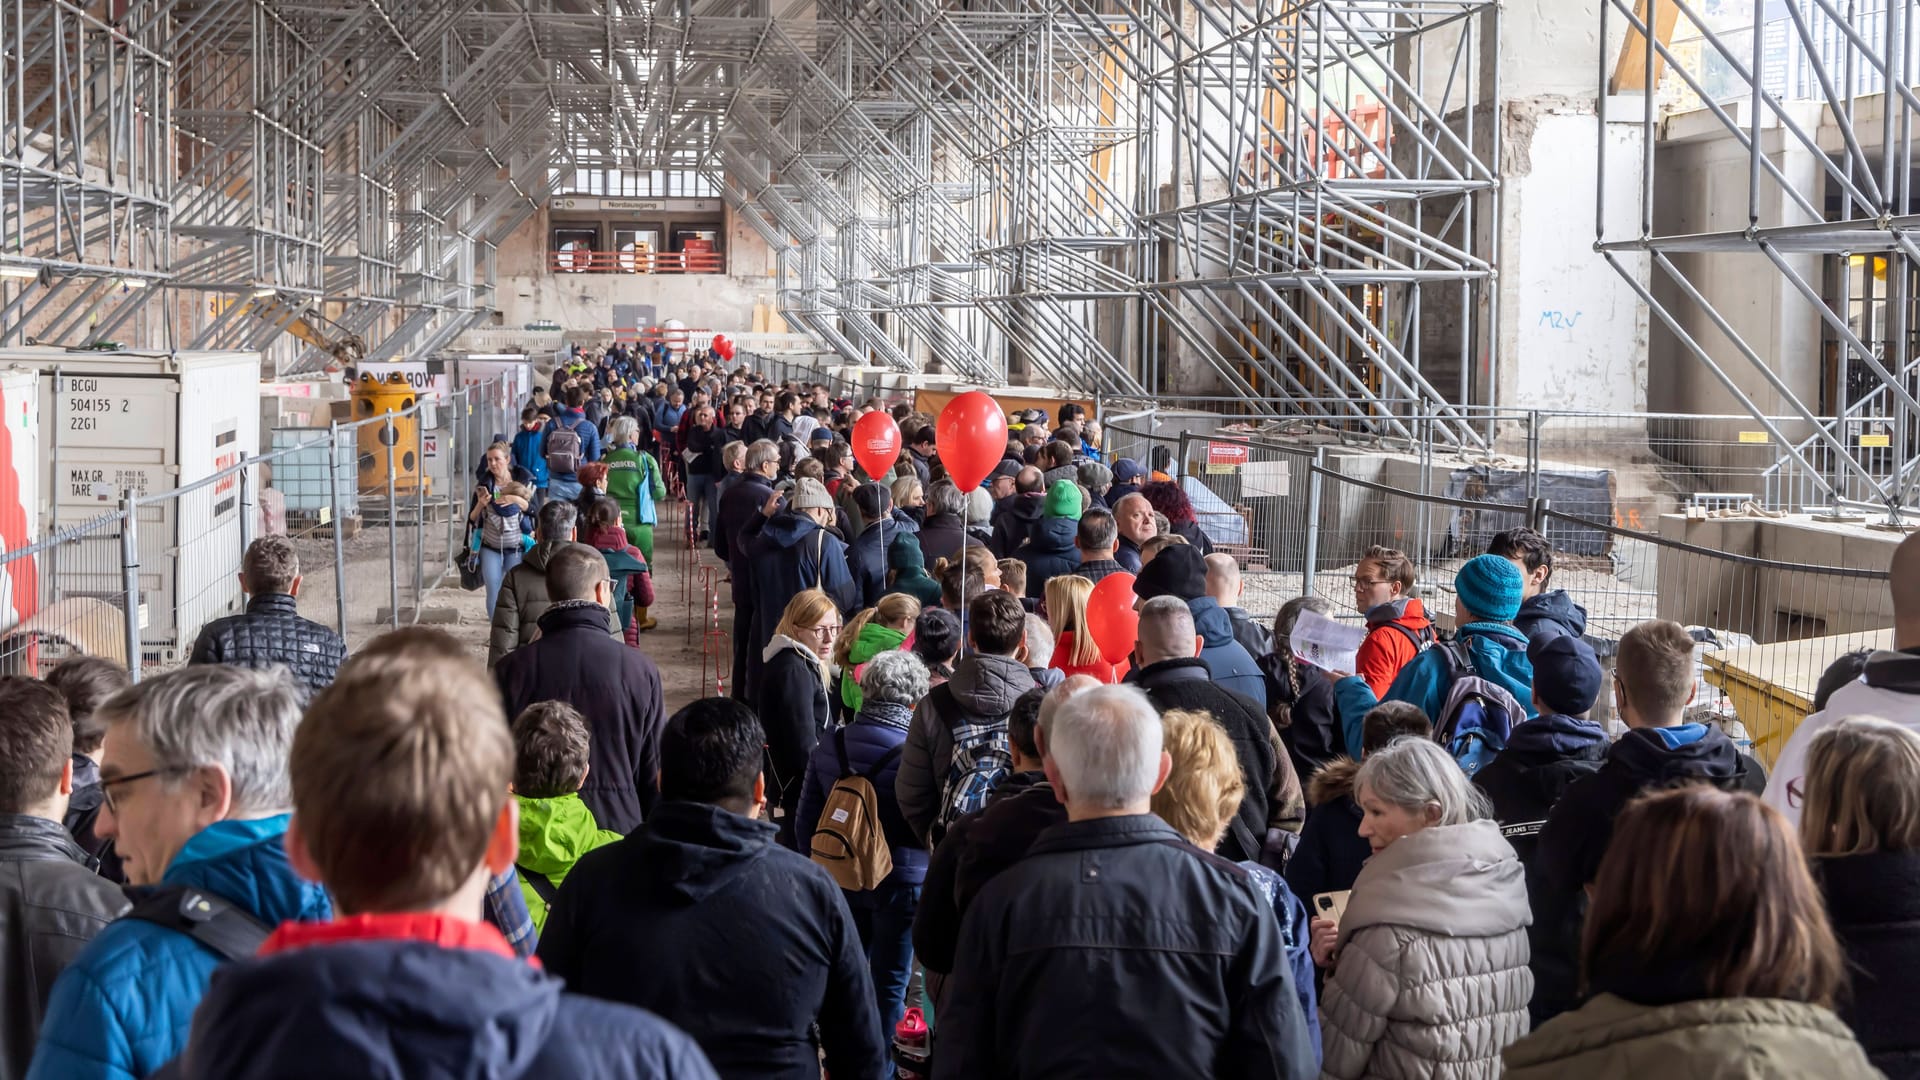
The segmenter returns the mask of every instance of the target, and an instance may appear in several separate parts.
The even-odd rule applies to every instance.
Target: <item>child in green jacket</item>
[[[592,813],[577,794],[588,772],[589,733],[585,718],[571,706],[555,700],[531,704],[511,724],[516,756],[512,789],[519,808],[519,849],[516,861],[517,877],[536,931],[543,930],[550,903],[571,867],[588,852],[622,838],[619,833],[599,828]]]

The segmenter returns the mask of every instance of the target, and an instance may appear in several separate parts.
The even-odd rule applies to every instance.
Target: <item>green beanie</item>
[[[1046,495],[1043,506],[1043,518],[1065,518],[1078,521],[1082,512],[1082,503],[1080,490],[1077,484],[1070,480],[1062,479],[1054,482]]]

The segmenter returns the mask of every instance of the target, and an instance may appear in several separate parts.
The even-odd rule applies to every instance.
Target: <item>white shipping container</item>
[[[21,549],[38,536],[39,467],[37,462],[41,435],[36,371],[24,369],[0,371],[0,552]],[[38,559],[25,558],[13,561],[0,561],[0,630],[4,630],[33,615],[39,607]]]
[[[232,466],[259,447],[260,359],[251,352],[92,353],[40,347],[0,351],[0,369],[14,364],[39,370],[42,436],[38,466],[45,481],[37,515],[44,531],[79,523],[115,507],[126,489],[143,496],[172,491]],[[147,658],[165,661],[183,656],[202,624],[242,609],[244,600],[236,575],[242,555],[239,477],[232,476],[183,495],[142,506],[137,517],[142,642]],[[106,535],[77,545],[88,549],[61,558],[55,585],[62,596],[93,596],[117,602],[125,594],[118,535]]]

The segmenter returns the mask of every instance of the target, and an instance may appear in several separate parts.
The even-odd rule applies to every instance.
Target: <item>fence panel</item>
[[[125,663],[129,648],[127,604],[129,576],[137,578],[141,568],[128,566],[125,527],[127,515],[124,507],[61,530],[42,539],[0,555],[0,627],[0,674],[40,676],[61,660],[74,655],[98,655]],[[137,625],[145,607],[136,600],[133,622]]]

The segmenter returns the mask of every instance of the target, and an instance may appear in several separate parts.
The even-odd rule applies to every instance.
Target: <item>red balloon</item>
[[[936,446],[940,459],[952,481],[963,493],[977,487],[1005,455],[1007,447],[1006,416],[993,398],[983,391],[972,391],[956,396],[942,411],[936,423]]]
[[[715,334],[711,340],[711,347],[715,350],[724,353],[729,343],[729,339],[723,335]]]
[[[1134,607],[1136,599],[1133,590],[1135,578],[1133,574],[1122,571],[1103,577],[1093,588],[1087,601],[1087,628],[1106,662],[1116,664],[1127,658],[1136,645],[1139,616]]]
[[[888,413],[876,411],[865,414],[856,421],[852,429],[852,450],[856,460],[869,476],[876,479],[886,474],[893,466],[898,457],[903,444],[902,435],[897,423]]]
[[[736,350],[735,345],[730,341],[724,341],[718,351],[723,360],[730,361],[734,359]]]

